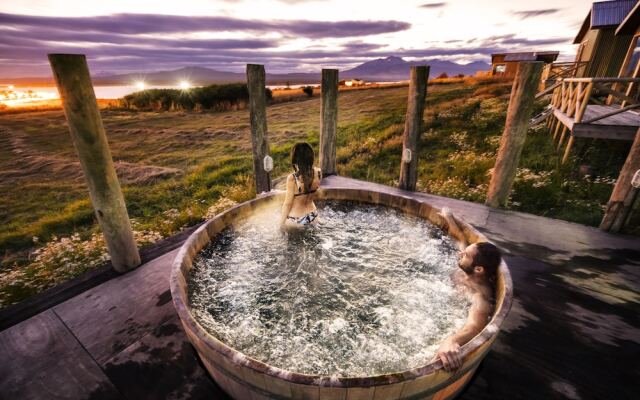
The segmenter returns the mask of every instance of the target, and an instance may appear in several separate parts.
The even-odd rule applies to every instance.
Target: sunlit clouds
[[[392,4],[362,0],[343,2],[334,0],[296,1],[277,0],[189,1],[160,3],[148,1],[124,2],[66,1],[28,1],[0,4],[0,77],[41,76],[50,74],[45,54],[53,52],[86,53],[93,73],[106,74],[155,71],[195,66],[240,72],[246,63],[262,63],[272,72],[307,72],[325,66],[349,68],[369,60],[394,55],[410,60],[439,58],[463,63],[480,60],[488,63],[491,52],[543,50],[560,50],[560,60],[572,59],[575,50],[571,42],[589,9],[589,2],[539,0],[533,8],[530,1],[459,1],[438,2],[401,0]]]

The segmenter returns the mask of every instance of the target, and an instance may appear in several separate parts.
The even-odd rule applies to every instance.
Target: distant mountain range
[[[408,62],[399,57],[391,56],[390,57],[378,59],[366,62],[352,69],[340,73],[341,77],[348,78],[358,78],[370,81],[384,81],[389,80],[393,81],[409,79],[409,70],[411,66],[422,65],[430,65],[430,78],[434,78],[445,72],[449,76],[460,74],[469,75],[473,75],[478,71],[490,70],[491,65],[483,62],[474,62],[467,64],[460,64],[449,61],[437,60],[429,60]]]
[[[351,69],[340,71],[340,79],[351,79],[356,78],[368,81],[393,81],[408,80],[410,66],[417,65],[430,65],[430,78],[434,78],[443,73],[453,76],[458,74],[473,75],[478,71],[489,70],[491,65],[483,62],[475,62],[467,64],[461,64],[442,60],[406,61],[399,57],[392,56],[366,62]],[[135,81],[143,79],[147,85],[172,85],[181,80],[187,80],[194,85],[204,85],[217,83],[246,82],[246,74],[226,71],[220,71],[202,67],[187,67],[176,70],[154,72],[150,73],[135,73],[107,76],[93,76],[93,85],[128,85]],[[320,73],[296,73],[272,74],[266,73],[267,84],[274,85],[315,83],[320,83]],[[18,78],[4,79],[15,84],[53,84],[51,78],[47,77]]]

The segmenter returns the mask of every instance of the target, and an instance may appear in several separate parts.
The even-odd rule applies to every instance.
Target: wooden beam
[[[250,121],[253,158],[253,167],[256,190],[256,194],[271,191],[271,179],[269,174],[264,168],[264,158],[269,155],[269,150],[267,133],[266,100],[265,71],[263,65],[251,64],[247,64],[246,69],[249,98]]]
[[[567,131],[568,130],[566,126],[564,126],[562,132],[560,136],[557,144],[556,151],[559,152],[562,147]],[[571,132],[569,132],[569,135],[571,135]]]
[[[569,129],[572,130],[572,128],[574,124],[574,119],[568,116],[564,113],[557,109],[556,110],[555,108],[553,113],[556,118]]]
[[[429,66],[412,66],[410,70],[410,77],[407,108],[403,138],[403,151],[401,161],[399,184],[400,189],[406,190],[415,191],[417,182],[418,144],[418,139],[422,131],[424,109],[429,71]]]
[[[322,84],[321,93],[322,97],[321,106],[321,121],[320,150],[319,154],[320,160],[320,167],[324,176],[336,174],[336,150],[337,130],[338,108],[338,94],[339,72],[337,69],[322,69]]]
[[[636,190],[631,185],[631,181],[636,171],[640,170],[640,130],[639,128],[626,160],[620,173],[617,181],[607,205],[604,217],[599,227],[604,230],[617,232],[623,229],[630,213],[637,195]]]
[[[581,82],[578,86],[576,98],[576,108],[575,115],[574,119],[575,123],[580,123],[583,117],[587,107],[588,102],[591,96],[591,94],[594,84],[592,83],[587,83],[583,91],[582,87],[585,84]],[[575,136],[570,131],[570,136],[562,159],[562,163],[565,163],[568,159],[571,149],[575,140]],[[563,129],[563,134],[560,141],[558,147],[559,151],[565,131]]]
[[[567,143],[563,157],[561,162],[564,163],[568,160],[569,155],[575,139],[575,136],[571,135],[569,135],[569,139]]]
[[[106,135],[98,107],[85,56],[74,54],[49,54],[48,57],[61,98],[65,115],[77,154],[88,185],[91,201],[99,224],[104,236],[113,267],[117,272],[125,272],[140,265],[141,260],[133,234],[124,199],[114,166]]]
[[[567,127],[563,125],[562,128],[562,130],[560,135],[558,138],[558,149],[561,145],[562,141],[563,141],[568,128]],[[555,143],[556,136],[554,136],[553,139],[553,143]]]
[[[537,94],[536,94],[535,98],[536,100],[550,93],[555,90],[555,89],[561,85],[561,82],[556,82],[556,83]]]
[[[639,102],[635,99],[626,95],[623,93],[616,90],[610,89],[604,86],[599,84],[595,84],[594,87],[595,88],[599,91],[609,94],[626,101],[627,102],[633,104],[638,104]]]
[[[504,206],[507,202],[515,176],[518,163],[526,137],[528,126],[528,121],[532,113],[535,94],[543,66],[543,62],[524,62],[519,64],[512,88],[505,125],[496,161],[490,181],[486,204],[492,207]]]
[[[580,123],[573,126],[572,135],[578,138],[589,138],[606,139],[630,141],[634,140],[638,127],[636,126],[618,126],[594,124],[586,124]]]
[[[604,83],[614,83],[618,82],[621,83],[636,82],[640,82],[640,78],[611,78],[605,77],[607,78],[567,78],[563,81],[570,82],[583,82]]]
[[[560,126],[562,125],[560,121],[558,120],[556,124],[555,131],[554,129],[552,140],[555,144],[555,139],[556,139],[559,132]]]

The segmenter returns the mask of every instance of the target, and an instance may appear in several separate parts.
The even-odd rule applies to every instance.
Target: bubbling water
[[[369,376],[406,370],[424,365],[431,361],[441,341],[464,324],[470,304],[464,293],[452,283],[451,274],[457,269],[455,243],[438,228],[427,221],[385,207],[329,202],[320,207],[318,222],[303,229],[283,234],[277,227],[279,209],[273,208],[261,211],[222,232],[195,258],[189,282],[189,296],[192,313],[205,329],[223,342],[248,356],[268,364],[297,373],[338,376]]]

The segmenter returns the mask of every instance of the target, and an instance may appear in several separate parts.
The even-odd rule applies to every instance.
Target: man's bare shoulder
[[[492,307],[491,304],[491,297],[482,291],[477,289],[472,296],[472,305],[476,308],[481,311],[485,311],[490,312]]]

